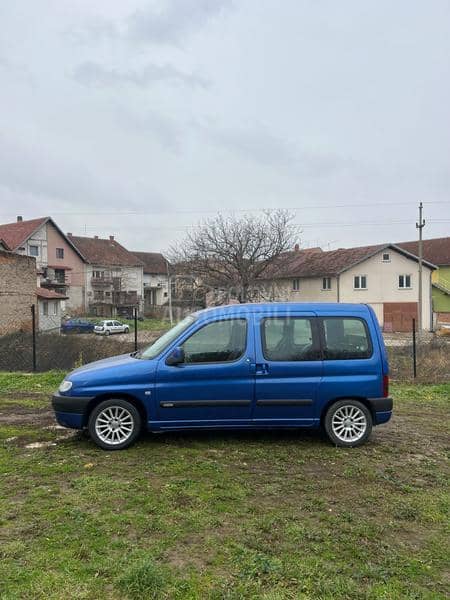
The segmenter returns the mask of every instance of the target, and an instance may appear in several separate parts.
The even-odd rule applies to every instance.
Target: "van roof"
[[[366,314],[370,311],[366,304],[343,303],[313,303],[273,302],[271,303],[255,303],[233,304],[222,306],[212,307],[198,311],[195,315],[203,317],[213,314],[223,315],[234,314],[242,314],[264,312],[268,311],[279,312],[296,312],[300,311],[305,312],[316,312],[321,313],[325,312],[344,313],[352,312],[356,314]]]

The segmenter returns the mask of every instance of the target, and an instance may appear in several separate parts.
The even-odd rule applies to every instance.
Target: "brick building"
[[[0,336],[17,331],[31,330],[31,305],[36,303],[36,285],[37,281],[36,268],[36,262],[34,258],[0,250]]]

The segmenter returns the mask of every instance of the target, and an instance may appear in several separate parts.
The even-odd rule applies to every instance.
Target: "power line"
[[[117,216],[164,215],[170,216],[174,214],[208,214],[223,213],[227,212],[231,213],[262,212],[269,210],[288,210],[292,211],[313,210],[336,208],[369,208],[383,206],[411,206],[411,202],[375,202],[373,203],[356,203],[334,204],[321,205],[317,204],[301,206],[279,207],[241,208],[193,209],[173,209],[161,210],[157,209],[124,211],[115,210],[91,211],[87,212],[75,211],[51,211],[53,216],[107,216],[110,215]],[[446,201],[430,201],[422,203],[429,205],[437,205],[450,204],[450,200]],[[17,213],[3,213],[1,217],[13,215]],[[22,209],[17,209],[18,212]]]

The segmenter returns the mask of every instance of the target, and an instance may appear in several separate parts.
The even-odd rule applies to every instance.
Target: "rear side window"
[[[368,329],[366,324],[362,319],[354,318],[331,317],[333,318],[322,318],[324,333],[324,360],[335,360],[358,359],[369,358],[372,354],[372,346]]]
[[[206,363],[229,362],[239,359],[244,353],[246,348],[247,332],[247,321],[244,319],[232,319],[228,320],[218,321],[206,325],[196,332],[184,342],[183,347],[185,354],[185,363]]]
[[[273,361],[301,361],[320,360],[320,355],[319,346],[315,328],[311,319],[298,317],[278,317],[264,319],[261,325],[261,333],[264,357],[268,360]]]

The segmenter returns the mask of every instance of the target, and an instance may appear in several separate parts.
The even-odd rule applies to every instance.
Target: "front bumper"
[[[66,396],[55,393],[52,398],[52,404],[57,422],[61,425],[66,427],[80,429],[86,425],[89,403],[96,397],[92,396]]]
[[[390,420],[392,415],[393,405],[393,399],[390,397],[384,397],[380,398],[368,398],[367,401],[369,404],[374,420],[374,425],[385,423]]]

